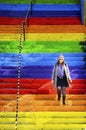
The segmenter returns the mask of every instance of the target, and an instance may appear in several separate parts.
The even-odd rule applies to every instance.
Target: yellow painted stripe
[[[74,124],[72,123],[77,124],[84,124],[86,122],[86,118],[73,118],[69,117],[71,118],[66,118],[66,121],[65,118],[54,118],[50,117],[52,118],[46,118],[44,116],[44,118],[38,118],[37,117],[35,121],[34,117],[32,118],[33,117],[29,117],[27,118],[20,118],[19,117],[18,122],[22,124],[25,123],[36,123],[36,126],[38,124],[42,124],[43,122],[43,120],[46,124],[46,122],[50,124],[58,124],[56,123],[61,124],[63,123],[64,125],[65,123],[70,124]],[[14,123],[15,122],[15,118],[0,118],[0,124],[3,123],[1,124],[5,123],[7,124],[10,123]]]
[[[27,33],[26,36],[26,40],[29,41],[81,41],[85,40],[85,34],[83,33]],[[0,34],[0,39],[1,41],[5,40],[8,41],[15,40],[19,40],[20,39],[20,35],[18,34]]]
[[[86,128],[86,123],[85,125],[86,119],[86,112],[19,112],[18,127],[19,130],[23,130],[24,129],[29,130],[27,129],[33,130],[35,128],[36,128],[35,130],[41,130],[41,128],[44,128],[46,130],[54,129],[56,130],[63,129],[67,130],[67,129],[71,128],[71,130],[76,130],[74,129],[81,130],[82,128]],[[0,112],[0,128],[4,129],[9,130],[9,122],[10,124],[10,129],[14,129],[15,125],[15,114],[17,113],[13,112]]]
[[[58,118],[72,118],[70,117],[74,118],[78,117],[76,118],[85,118],[86,116],[86,112],[49,112],[45,111],[47,112],[19,112],[19,118],[31,118],[29,117],[33,118],[35,116],[37,118],[45,118],[43,117],[50,118],[55,118],[53,117]],[[0,112],[0,118],[3,118],[1,117],[6,118],[15,118],[15,116],[16,112]]]
[[[44,122],[42,123],[44,124],[40,124],[36,125],[35,123],[21,124],[18,124],[18,130],[25,130],[23,129],[28,130],[43,130],[41,129],[46,130],[85,130],[86,126],[86,124],[55,124],[51,125],[53,124],[48,124]],[[15,124],[0,124],[0,126],[1,130],[15,130],[16,129]]]
[[[34,130],[35,127],[35,130],[43,130],[41,129],[48,130],[58,130],[65,129],[63,130],[72,129],[74,130],[75,129],[79,130],[81,127],[81,129],[86,128],[86,124],[73,124],[75,125],[71,124],[53,124],[55,125],[45,123],[44,121],[43,124],[35,125],[31,124],[33,125],[26,125],[20,124],[18,125],[18,129],[20,130],[27,129],[25,130],[31,129],[29,130]]]
[[[0,37],[0,41],[4,41],[2,40],[6,41],[17,40],[21,39],[20,38],[20,35],[18,34],[2,34],[1,32]]]

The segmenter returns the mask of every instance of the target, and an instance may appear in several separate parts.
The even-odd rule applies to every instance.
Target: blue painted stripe
[[[52,72],[53,66],[24,66],[26,67],[22,67],[21,70],[21,78],[51,78],[52,76]],[[0,66],[0,78],[17,78],[18,76],[18,71],[17,67],[9,67],[5,66],[5,67]],[[78,79],[76,78],[80,79],[84,78],[85,80],[86,76],[86,65],[85,67],[81,66],[77,67],[78,66],[71,66],[69,67],[71,74],[71,75],[73,79]]]
[[[40,74],[36,75],[38,74],[34,75],[32,74],[31,76],[30,74],[24,75],[22,73],[21,78],[44,78],[42,79],[47,78],[51,79],[52,75],[51,74],[49,75],[50,74],[44,75],[38,75]],[[86,79],[86,74],[82,75],[84,74],[71,74],[72,79]],[[17,78],[18,77],[17,73],[16,75],[11,75],[13,74],[9,75],[0,75],[0,78]]]
[[[58,58],[59,54],[58,52],[58,54],[56,53],[49,54],[48,52],[48,54],[44,53],[45,54],[41,53],[37,53],[33,54],[34,53],[30,54],[22,54],[22,60],[21,65],[24,66],[53,66],[56,62]],[[64,53],[63,55],[65,56],[65,60],[68,64],[70,66],[78,66],[82,65],[80,66],[85,66],[85,63],[86,53],[74,53],[76,54],[72,53]],[[0,66],[18,66],[18,54],[0,54],[0,60],[1,58]]]
[[[25,74],[35,74],[36,75],[36,74],[39,74],[40,75],[40,74],[43,74],[43,75],[46,74],[47,75],[47,74],[51,74],[52,73],[53,66],[51,70],[49,66],[47,69],[44,69],[45,67],[41,67],[41,68],[39,67],[37,69],[34,69],[34,67],[33,66],[31,67],[30,68],[28,67],[28,69],[21,69],[21,72],[24,76]],[[14,74],[14,75],[18,73],[18,69],[0,69],[0,75],[10,75],[10,74]],[[86,69],[74,69],[74,68],[73,69],[70,67],[70,72],[71,72],[71,74],[86,74]],[[43,68],[41,69],[41,68]]]
[[[34,12],[35,11],[80,11],[80,4],[33,4],[32,8]],[[0,11],[26,11],[28,8],[28,4],[0,4]]]
[[[39,56],[40,57],[36,56],[32,57],[34,56],[25,56],[27,57],[23,56],[21,58],[22,62],[27,61],[27,62],[30,61],[31,62],[32,60],[32,63],[34,59],[34,61],[38,61],[42,60],[43,61],[48,60],[50,62],[55,61],[53,62],[57,61],[58,57],[53,57],[49,56],[51,57],[47,56],[49,57]],[[18,56],[13,58],[9,56],[7,57],[0,57],[0,61],[3,62],[18,62]],[[78,61],[76,62],[80,61],[81,61],[81,62],[85,60],[86,59],[82,56],[77,58],[77,57],[72,56],[70,57],[71,56],[66,56],[65,59],[67,61]]]
[[[25,57],[23,58],[28,57],[40,57],[38,56],[42,57],[44,56],[45,57],[57,57],[61,54],[59,53],[29,53],[25,54],[22,54],[22,57]],[[63,57],[85,57],[86,56],[86,52],[81,53],[83,52],[79,53],[61,53],[65,56]],[[12,57],[13,58],[18,57],[18,53],[0,53],[0,58],[3,57]]]
[[[33,9],[31,16],[32,17],[80,17],[80,5],[78,4],[65,4],[67,5],[63,4],[36,4],[31,7],[33,8],[32,11]],[[22,5],[18,4],[15,5],[11,4],[1,4],[0,7],[0,17],[25,17],[26,13],[27,13],[28,5],[26,4],[20,4]]]
[[[31,15],[31,17],[80,17],[80,12],[78,11],[46,11],[48,12],[44,11],[33,11]],[[22,17],[22,18],[26,16],[26,11],[0,11],[0,17],[16,17],[14,18]]]
[[[45,65],[50,66],[51,64],[51,66],[55,64],[55,62],[47,62],[49,61],[45,62],[40,61],[36,62],[35,61],[33,62],[28,62],[30,61],[27,62],[23,61],[25,62],[21,63],[21,66],[47,66]],[[81,62],[71,61],[72,62],[68,61],[67,62],[69,66],[76,66],[78,66],[76,67],[81,66],[85,66],[85,62],[83,61],[84,62],[79,61]],[[1,61],[0,66],[18,66],[18,63],[16,62],[2,62]]]
[[[25,66],[21,67],[22,70],[26,70],[30,71],[35,70],[33,71],[38,70],[42,70],[40,71],[44,70],[51,71],[53,68],[53,66]],[[0,70],[18,70],[18,67],[16,66],[0,66]],[[73,70],[77,71],[81,70],[83,70],[81,71],[86,70],[86,66],[78,66],[80,67],[74,66],[69,66],[70,69]]]
[[[9,61],[13,61],[14,62],[18,61],[18,58],[16,57],[15,56],[13,60],[12,57],[1,57],[0,60],[2,62]],[[66,60],[72,61],[70,60],[75,61],[84,61],[85,58],[83,57],[78,57],[80,58],[74,57],[65,57],[65,61]],[[41,58],[41,60],[55,61],[57,60],[57,57],[41,57],[39,59]],[[25,60],[23,56],[22,59],[23,62]],[[29,60],[29,58],[32,59],[29,57],[27,57],[27,60]],[[34,57],[35,58],[36,60],[36,57]],[[33,57],[32,56],[32,58],[33,58]],[[37,58],[37,59],[38,59],[38,58]]]

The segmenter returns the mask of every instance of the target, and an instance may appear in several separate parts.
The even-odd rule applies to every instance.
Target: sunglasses
[[[63,59],[58,59],[61,60],[65,60]]]

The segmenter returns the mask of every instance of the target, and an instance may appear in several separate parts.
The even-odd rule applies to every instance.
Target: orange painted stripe
[[[26,32],[29,33],[86,33],[86,27],[81,25],[30,25],[30,26],[26,28]],[[16,33],[14,34],[20,33],[20,25],[0,25],[0,33]]]
[[[57,94],[29,94],[27,99],[30,100],[30,99],[37,100],[51,100],[55,99],[56,95]],[[77,99],[82,100],[86,100],[86,95],[84,94],[67,94],[67,97],[65,98],[72,100],[79,100]],[[16,100],[16,94],[0,94],[0,101],[8,101]],[[27,96],[27,94],[25,95],[20,95],[19,98]],[[0,103],[1,105],[1,102]]]

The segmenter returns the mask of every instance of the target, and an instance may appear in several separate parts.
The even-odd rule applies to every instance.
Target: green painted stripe
[[[35,0],[34,4],[35,3],[49,3],[62,4],[79,4],[80,2],[80,0]],[[28,4],[30,2],[27,0],[0,0],[0,3],[12,3],[16,4],[14,3],[21,4],[26,4],[24,3]]]
[[[22,52],[25,53],[40,52],[83,52],[82,45],[80,45],[80,44],[77,40],[76,42],[74,41],[62,41],[64,42],[56,41],[40,41],[36,42],[38,41],[34,42],[26,41],[23,43],[23,47]],[[17,41],[8,41],[10,42],[6,41],[8,42],[4,41],[0,41],[0,53],[14,52],[18,52],[19,50],[19,42]]]

